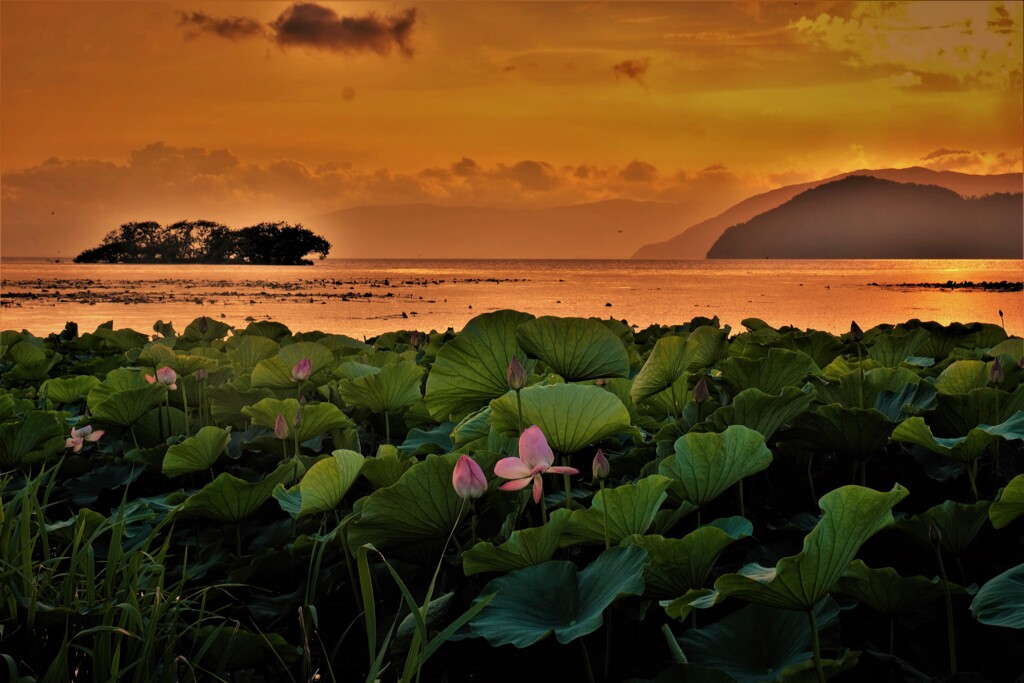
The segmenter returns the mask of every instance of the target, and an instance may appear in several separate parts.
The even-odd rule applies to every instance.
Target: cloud
[[[657,174],[657,169],[652,165],[643,161],[634,160],[619,172],[619,177],[624,180],[631,182],[649,182],[653,181]]]
[[[277,18],[265,26],[255,19],[236,16],[217,18],[200,11],[181,13],[179,23],[185,30],[185,38],[190,39],[207,34],[233,40],[256,38],[267,39],[282,47],[301,47],[343,54],[370,52],[385,56],[396,50],[407,57],[413,56],[412,36],[416,21],[417,11],[414,7],[392,16],[379,16],[373,12],[361,17],[341,17],[331,8],[311,2],[297,2],[284,9]]]
[[[922,165],[933,170],[942,171],[955,171],[969,173],[992,174],[1015,172],[1020,172],[1022,165],[1022,156],[1020,152],[998,152],[994,153],[964,149],[939,148],[921,157]]]
[[[369,52],[387,56],[395,47],[406,56],[413,56],[411,38],[416,19],[416,8],[411,8],[398,15],[383,17],[371,13],[363,17],[341,17],[333,9],[313,3],[295,3],[283,11],[270,25],[274,32],[274,39],[280,46],[300,46],[340,53]]]
[[[265,36],[267,32],[265,27],[257,20],[245,17],[234,16],[223,18],[215,18],[201,11],[183,12],[180,15],[179,25],[185,28],[186,38],[193,39],[204,33],[212,34],[224,38],[232,40],[244,39]]]
[[[642,86],[646,86],[644,79],[650,65],[650,58],[645,58],[641,60],[633,59],[628,59],[613,65],[612,69],[617,78],[627,78],[635,81]]]
[[[921,161],[927,161],[951,155],[966,155],[971,153],[970,150],[956,149],[949,149],[944,147],[933,151],[921,157]]]
[[[910,88],[922,85],[923,79],[918,75],[911,71],[905,71],[900,74],[894,74],[888,77],[888,83],[894,87],[899,88]]]

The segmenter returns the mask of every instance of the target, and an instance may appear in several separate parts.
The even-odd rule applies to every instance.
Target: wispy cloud
[[[185,30],[186,39],[196,39],[202,34],[212,34],[226,39],[235,40],[267,36],[267,28],[258,21],[252,18],[235,16],[220,18],[213,17],[201,11],[181,13],[179,23]]]
[[[645,87],[646,85],[644,78],[650,66],[650,58],[642,59],[628,59],[613,65],[612,69],[617,78],[626,78],[632,80]]]

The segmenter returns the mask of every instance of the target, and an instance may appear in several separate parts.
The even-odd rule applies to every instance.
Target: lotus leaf
[[[934,433],[940,436],[957,436],[966,434],[972,429],[980,425],[994,425],[1003,422],[1019,411],[1024,410],[1024,384],[1021,384],[1012,394],[993,387],[986,387],[972,390],[964,394],[938,395],[935,408],[926,418]]]
[[[819,386],[819,400],[824,404],[839,403],[847,407],[868,408],[873,406],[881,393],[887,391],[902,391],[907,384],[917,385],[922,381],[912,370],[902,368],[876,368],[865,372],[862,380],[859,370],[847,373],[840,377],[837,384],[828,384]]]
[[[630,424],[628,410],[615,396],[594,385],[562,384],[548,386],[536,385],[528,387],[520,392],[522,407],[523,426],[537,425],[544,434],[551,448],[558,453],[567,455],[578,451],[604,438],[618,434],[639,435]],[[491,402],[491,419],[493,429],[507,435],[518,436],[519,416],[515,393],[510,391],[502,397]]]
[[[175,407],[160,406],[144,414],[131,428],[131,435],[130,440],[137,440],[142,447],[165,445],[169,437],[174,437],[185,432],[185,421],[183,411]],[[162,466],[162,462],[156,462],[158,471]]]
[[[719,520],[699,528],[680,539],[668,538],[658,535],[634,536],[625,540],[625,544],[639,545],[648,551],[650,562],[645,571],[646,596],[654,598],[674,598],[703,585],[721,554],[728,546],[752,533],[752,526],[749,521],[741,517],[734,517],[727,520]]]
[[[812,412],[805,413],[798,417],[794,424],[793,435],[828,451],[833,452],[842,457],[861,460],[884,451],[894,427],[884,414],[874,409],[847,408],[838,404],[827,404]]]
[[[283,415],[289,427],[297,433],[297,438],[300,443],[334,430],[351,428],[356,426],[338,407],[328,403],[310,403],[302,406],[297,399],[284,399],[265,398],[253,405],[242,408],[242,413],[250,417],[253,424],[273,430],[278,416]],[[301,413],[302,419],[298,427],[294,427],[296,413]]]
[[[831,590],[865,541],[877,532],[893,523],[892,508],[907,495],[908,491],[897,483],[892,490],[886,493],[852,485],[840,487],[822,496],[819,503],[824,516],[805,538],[802,553],[781,559],[773,569],[754,564],[747,565],[736,574],[727,574],[716,580],[715,589],[723,596],[734,596],[750,602],[794,610],[810,610]]]
[[[456,425],[451,434],[452,441],[456,449],[465,449],[468,444],[487,438],[491,430],[491,409],[489,405],[466,416]]]
[[[855,358],[837,357],[823,369],[822,374],[825,380],[832,382],[839,382],[843,377],[853,373],[859,376],[862,369],[865,374],[873,370],[881,369],[882,365],[876,361],[871,359],[863,359],[859,361]]]
[[[33,343],[23,340],[15,344],[8,349],[6,355],[15,365],[3,375],[6,380],[28,382],[39,381],[47,379],[50,371],[63,357],[59,354],[45,351]]]
[[[1007,440],[1024,440],[1024,410],[1000,424],[992,426],[982,425],[970,430],[965,437],[937,438],[933,436],[932,431],[921,417],[911,417],[896,427],[892,434],[892,440],[918,444],[933,452],[961,462],[969,462],[975,460],[984,454],[989,445],[1000,438]]]
[[[620,595],[640,595],[644,591],[643,571],[647,558],[646,551],[637,546],[608,549],[580,572],[574,563],[563,561],[551,561],[513,571],[488,583],[481,592],[481,596],[495,595],[493,599],[468,625],[474,636],[486,638],[492,646],[513,645],[518,648],[525,648],[543,639],[553,632],[558,642],[564,644],[598,630],[603,622],[602,612]]]
[[[102,341],[102,345],[116,350],[121,352],[125,352],[134,349],[143,347],[149,340],[146,335],[130,329],[126,329],[114,330],[101,327],[95,331],[95,337]]]
[[[875,397],[873,408],[885,415],[892,423],[897,423],[911,416],[933,409],[936,405],[937,392],[932,385],[926,382],[907,383],[899,391],[883,390]]]
[[[679,414],[687,400],[684,383],[689,374],[712,365],[727,352],[727,339],[724,332],[710,327],[699,327],[686,337],[666,336],[658,340],[646,361],[634,380],[631,392],[634,403],[640,406],[654,402],[656,396],[665,392],[666,396],[660,396],[658,402],[671,406],[671,414]]]
[[[222,339],[232,330],[231,326],[221,321],[205,316],[193,320],[187,327],[182,334],[182,338],[190,342],[209,342]],[[205,325],[205,332],[200,329],[202,320]]]
[[[76,376],[48,379],[40,386],[39,394],[56,404],[67,404],[76,402],[86,397],[90,391],[99,385],[100,381],[97,377],[89,375]]]
[[[970,609],[975,618],[981,623],[990,625],[1016,629],[1024,629],[1024,562],[992,578],[981,587],[971,603]]]
[[[443,542],[454,526],[460,510],[468,509],[452,488],[452,474],[458,454],[429,456],[407,470],[395,484],[375,491],[363,500],[358,516],[348,529],[348,547],[358,547],[369,542],[379,549],[410,547],[411,552],[416,553],[416,547],[425,544],[432,547]]]
[[[780,335],[777,340],[770,342],[772,346],[803,352],[812,358],[818,367],[823,369],[842,353],[845,347],[842,341],[836,337],[826,332],[811,330],[806,331],[794,330]]]
[[[941,504],[934,506],[923,513],[901,521],[898,526],[913,534],[926,543],[930,544],[929,529],[934,524],[940,532],[940,545],[945,552],[959,556],[975,538],[988,519],[990,501],[979,501],[973,504],[964,504],[948,500]]]
[[[416,403],[421,398],[420,387],[423,369],[410,362],[403,361],[387,365],[375,372],[365,374],[357,378],[339,380],[338,389],[345,402],[351,405],[367,409],[375,413],[386,413],[396,414]]]
[[[159,383],[153,383],[134,389],[129,389],[115,392],[111,394],[103,401],[90,409],[95,420],[100,423],[128,427],[139,421],[146,413],[160,405],[167,398],[167,387]],[[90,399],[101,387],[95,389],[90,394]]]
[[[208,387],[207,392],[211,415],[215,422],[242,425],[249,420],[242,410],[266,398],[273,398],[273,392],[265,388],[254,389],[250,388],[244,389],[233,384],[226,384],[218,387]]]
[[[91,413],[96,407],[116,392],[125,390],[143,388],[150,385],[145,378],[143,373],[139,369],[119,368],[109,372],[101,383],[90,391],[87,397],[87,405]]]
[[[389,487],[398,482],[401,476],[418,462],[415,458],[411,457],[400,458],[399,450],[390,444],[381,445],[376,457],[366,458],[361,471],[363,476],[376,488],[382,488]]]
[[[315,382],[318,375],[324,377],[321,373],[330,372],[334,365],[334,356],[328,349],[314,342],[298,342],[282,346],[277,356],[262,360],[253,368],[251,383],[252,388],[265,387],[277,391],[294,390],[298,384],[292,377],[292,369],[300,360],[307,359],[311,361],[309,381]]]
[[[658,469],[659,473],[672,479],[671,490],[682,499],[699,506],[704,506],[743,478],[768,468],[773,458],[761,434],[744,426],[733,425],[721,433],[688,433],[677,439],[674,445],[674,453],[663,460]]]
[[[553,512],[547,524],[542,526],[513,531],[508,540],[497,547],[489,542],[479,542],[463,554],[463,569],[466,576],[487,572],[507,572],[529,566],[540,564],[552,559],[560,547],[559,539],[573,513],[561,508]]]
[[[964,394],[974,389],[985,387],[989,382],[989,369],[987,364],[981,361],[971,360],[958,360],[949,365],[935,380],[935,387],[940,394]]]
[[[518,340],[521,347],[531,356],[541,359],[558,374],[570,382],[606,377],[625,377],[629,375],[630,367],[629,356],[621,339],[600,321],[593,319],[544,316],[524,323],[518,327]]]
[[[658,510],[667,498],[666,490],[671,482],[667,477],[652,475],[636,482],[602,490],[595,494],[590,509],[574,510],[567,526],[560,539],[563,547],[581,544],[600,544],[604,542],[606,521],[611,544],[618,545],[623,539],[636,534],[644,534],[650,527]]]
[[[767,394],[779,394],[784,387],[799,386],[807,376],[818,372],[818,367],[808,355],[803,353],[779,348],[771,348],[764,359],[750,359],[731,356],[721,363],[722,378],[734,395],[748,388],[755,388]]]
[[[902,577],[893,567],[870,568],[862,560],[854,560],[836,584],[837,590],[876,611],[890,617],[913,608],[943,598],[945,591],[944,585],[938,578],[928,579],[922,576]],[[965,594],[964,589],[954,584],[948,584],[953,594]]]
[[[237,344],[226,355],[231,362],[237,375],[250,374],[261,361],[274,357],[280,350],[280,346],[269,338],[262,336],[246,335],[239,338]]]
[[[997,500],[993,502],[989,510],[989,517],[995,529],[1002,529],[1024,513],[1024,473],[1013,478],[1001,492]]]
[[[786,670],[809,663],[813,674],[813,635],[808,618],[804,615],[755,604],[749,605],[709,626],[685,633],[679,640],[690,660],[728,673],[737,683],[763,683],[791,680]],[[837,625],[839,608],[830,598],[815,606],[815,615],[819,629],[826,632]]]
[[[27,413],[21,421],[0,424],[0,465],[4,469],[19,468],[39,461],[43,461],[63,451],[65,447],[65,435],[60,413],[34,410]]]
[[[333,451],[332,456],[319,461],[306,471],[298,486],[298,491],[301,497],[300,507],[297,516],[326,512],[336,508],[358,477],[364,462],[364,456],[356,452],[342,449]]]
[[[456,421],[508,391],[506,372],[513,356],[525,357],[517,343],[517,330],[520,325],[533,319],[533,315],[507,310],[477,316],[469,321],[461,332],[439,350],[426,382],[426,402],[432,416],[439,421],[449,420]]]
[[[779,396],[768,395],[755,388],[745,389],[734,398],[732,403],[713,412],[703,424],[715,431],[720,432],[732,425],[742,425],[761,433],[766,440],[771,438],[780,427],[792,421],[807,410],[816,398],[816,393],[812,388],[806,391],[793,387],[785,387]]]
[[[275,487],[279,484],[287,485],[296,479],[301,473],[301,466],[293,458],[281,464],[259,481],[249,482],[227,473],[220,474],[215,480],[187,498],[178,510],[181,515],[188,517],[198,517],[216,521],[237,523],[253,513],[270,498]]]
[[[207,426],[202,428],[193,436],[178,444],[172,445],[167,451],[162,464],[162,471],[166,476],[173,477],[188,473],[209,469],[224,451],[230,439],[230,434],[228,430],[213,426]]]
[[[1007,355],[1018,361],[1024,357],[1024,339],[1017,337],[1012,337],[1002,341],[988,350],[988,355],[994,358],[1003,355]]]
[[[291,335],[291,330],[285,325],[279,322],[273,321],[257,321],[250,323],[242,332],[236,332],[236,336],[240,336],[243,339],[249,337],[260,337],[272,340],[278,342]]]
[[[915,355],[917,349],[921,347],[927,339],[928,333],[921,329],[915,329],[903,334],[894,333],[877,335],[874,339],[872,344],[868,350],[868,357],[879,362],[883,366],[887,368],[895,368]]]

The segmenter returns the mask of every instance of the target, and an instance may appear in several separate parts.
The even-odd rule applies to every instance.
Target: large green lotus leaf
[[[301,501],[298,516],[321,513],[335,509],[359,476],[365,459],[362,454],[349,450],[340,449],[333,451],[331,457],[322,459],[309,468],[298,485]]]
[[[552,559],[560,547],[560,535],[568,524],[571,513],[562,507],[553,512],[546,525],[513,531],[508,540],[497,547],[489,542],[479,542],[462,555],[464,575],[468,576],[485,572],[500,572],[504,573],[525,567],[540,564]]]
[[[456,425],[451,434],[452,441],[456,450],[465,449],[465,445],[487,438],[491,429],[491,409],[489,405],[466,416]]]
[[[935,380],[935,386],[940,394],[963,394],[975,389],[987,386],[989,382],[989,367],[985,362],[974,360],[958,360],[949,365]]]
[[[657,512],[667,497],[666,490],[671,482],[667,477],[651,475],[636,482],[602,490],[595,495],[590,509],[574,510],[567,526],[561,537],[562,547],[580,544],[602,544],[605,539],[605,520],[611,544],[616,545],[629,536],[643,534],[649,529]]]
[[[172,340],[163,340],[147,344],[143,349],[136,360],[137,364],[152,367],[161,367],[169,365],[176,358],[176,354],[173,348]]]
[[[417,428],[410,429],[406,438],[399,448],[404,454],[413,456],[434,453],[446,453],[454,451],[451,435],[454,424],[450,422],[445,422],[428,430]]]
[[[291,330],[285,325],[279,322],[273,321],[256,321],[251,323],[243,330],[235,333],[235,338],[256,337],[263,337],[278,342],[291,335]]]
[[[458,420],[508,391],[506,371],[513,356],[525,357],[517,343],[517,330],[520,325],[534,318],[532,315],[509,310],[504,310],[478,316],[469,321],[461,332],[439,350],[426,382],[426,405],[436,421]]]
[[[825,368],[844,351],[845,346],[840,339],[826,332],[813,330],[806,331],[794,330],[781,335],[777,340],[770,342],[772,346],[803,352],[812,358],[819,368]]]
[[[933,386],[925,381],[915,383],[908,383],[898,390],[883,390],[876,396],[872,407],[882,413],[893,423],[901,422],[911,416],[918,415],[935,407],[937,403],[937,393]]]
[[[628,377],[630,369],[629,356],[620,338],[601,322],[595,319],[544,316],[524,323],[518,328],[518,340],[521,347],[529,354],[543,361],[567,381],[571,382],[606,377]]]
[[[884,414],[874,409],[847,408],[839,404],[829,404],[799,416],[794,423],[793,436],[804,440],[815,445],[820,449],[835,453],[843,458],[864,459],[884,451],[894,427]]]
[[[310,403],[302,406],[297,399],[283,399],[265,398],[253,405],[242,408],[242,413],[251,418],[253,424],[273,430],[279,414],[284,416],[294,438],[295,431],[297,431],[299,443],[304,442],[335,429],[347,429],[355,426],[351,419],[336,406],[329,403]],[[300,427],[295,427],[295,414],[301,412],[302,419]]]
[[[824,515],[805,538],[802,553],[781,559],[773,569],[754,564],[745,566],[739,573],[724,575],[716,581],[715,588],[723,597],[734,596],[747,601],[786,609],[809,610],[831,590],[865,541],[877,532],[893,523],[892,508],[907,495],[908,491],[897,483],[889,493],[852,485],[844,486],[823,495],[819,503]]]
[[[756,388],[767,394],[779,394],[784,387],[801,385],[806,377],[818,371],[818,367],[807,354],[779,348],[771,348],[764,359],[749,359],[737,357],[729,357],[720,364],[723,380],[734,395],[748,388]]]
[[[4,373],[4,378],[10,381],[33,382],[39,382],[48,378],[50,370],[63,358],[60,354],[45,352],[33,344],[26,341],[21,341],[9,348],[6,354],[8,358],[14,362],[14,366]]]
[[[915,373],[906,368],[876,368],[865,372],[862,382],[859,370],[841,376],[837,384],[832,383],[819,386],[819,401],[826,404],[839,403],[848,407],[872,408],[881,392],[902,391],[907,384],[917,385],[922,381]]]
[[[209,342],[223,339],[231,330],[231,326],[219,320],[216,320],[207,316],[202,316],[192,321],[186,328],[182,334],[182,338],[189,342]],[[201,325],[200,321],[204,321],[205,332],[201,330]]]
[[[169,448],[163,460],[162,467],[163,474],[169,477],[175,477],[184,474],[209,469],[224,451],[230,440],[230,434],[228,430],[213,426],[207,426],[202,428],[193,436],[180,443],[174,445]]]
[[[0,465],[4,469],[16,468],[46,459],[59,453],[65,448],[64,430],[61,418],[62,413],[46,411],[30,411],[19,421],[0,424]]]
[[[930,544],[929,530],[932,525],[936,526],[940,533],[940,545],[945,552],[955,555],[961,554],[973,540],[987,521],[991,502],[982,500],[972,504],[959,503],[949,500],[934,506],[923,513],[901,520],[898,526],[916,536],[924,542]]]
[[[520,391],[524,428],[535,424],[541,429],[552,449],[561,455],[574,453],[604,438],[618,434],[639,435],[631,425],[628,410],[614,395],[594,385],[560,384],[544,386],[535,384]],[[519,419],[515,392],[510,392],[491,402],[492,429],[507,435],[516,436],[519,431]]]
[[[921,417],[911,417],[896,427],[892,434],[892,440],[917,444],[933,452],[961,462],[971,462],[984,454],[991,443],[1000,438],[1007,440],[1024,440],[1024,412],[1019,412],[1002,423],[994,426],[982,425],[970,430],[965,437],[937,438],[933,436],[931,429]]]
[[[1024,629],[1024,562],[992,578],[981,587],[971,603],[970,609],[976,619],[984,624],[1016,629]]]
[[[392,445],[382,444],[375,457],[368,457],[364,462],[361,472],[364,478],[370,482],[375,489],[385,488],[396,484],[404,473],[418,462],[416,458],[410,457],[401,457],[398,449]]]
[[[234,367],[236,375],[250,374],[261,361],[269,359],[277,355],[280,349],[279,345],[270,338],[246,334],[238,339],[237,344],[226,355]]]
[[[941,436],[957,436],[966,434],[972,429],[980,425],[993,425],[1001,423],[1018,411],[1024,410],[1024,383],[1011,393],[992,387],[974,389],[964,394],[939,394],[934,409],[926,418],[934,433]]]
[[[890,566],[877,569],[868,567],[862,560],[854,560],[836,584],[837,590],[876,611],[890,617],[905,611],[941,598],[945,595],[944,585],[938,578],[930,579],[921,576],[903,577]],[[964,589],[954,584],[948,584],[953,594],[965,594]]]
[[[726,672],[738,683],[766,683],[783,680],[782,673],[789,668],[813,661],[813,635],[807,615],[775,609],[757,604],[747,606],[706,627],[688,631],[678,640],[690,661]],[[819,631],[827,631],[837,623],[839,607],[829,598],[813,608]]]
[[[103,346],[121,352],[125,352],[132,349],[141,348],[149,341],[147,335],[141,333],[130,329],[126,329],[114,330],[100,327],[96,330],[95,337],[102,341]]]
[[[197,517],[224,522],[238,522],[255,512],[263,503],[269,500],[274,489],[278,484],[287,485],[296,479],[301,473],[301,465],[292,458],[281,464],[273,471],[257,482],[249,482],[227,473],[220,474],[215,480],[187,498],[178,510],[179,514],[188,517]]]
[[[730,404],[718,409],[703,423],[713,431],[721,432],[731,425],[742,425],[761,433],[767,441],[783,425],[789,423],[809,409],[816,397],[816,392],[812,389],[805,391],[795,387],[785,387],[779,396],[768,395],[755,388],[747,389],[739,393]]]
[[[580,572],[573,562],[553,561],[516,570],[487,584],[478,599],[494,594],[494,599],[468,624],[473,636],[484,637],[494,647],[511,644],[518,648],[528,647],[554,633],[559,643],[565,644],[599,629],[603,622],[602,612],[619,596],[643,594],[643,571],[647,558],[646,551],[636,545],[607,550]]]
[[[221,424],[236,424],[241,425],[249,422],[246,415],[242,412],[244,408],[254,404],[265,398],[273,398],[273,392],[266,388],[253,389],[236,387],[234,383],[207,388],[207,393],[211,415],[214,421]]]
[[[116,392],[125,390],[143,388],[150,385],[145,378],[143,373],[139,369],[127,368],[118,368],[108,373],[102,383],[90,390],[86,400],[90,412],[94,412],[97,406]]]
[[[1008,525],[1018,517],[1024,514],[1024,473],[1013,478],[1001,492],[997,500],[993,502],[989,510],[989,517],[995,529],[1000,529]]]
[[[420,387],[423,369],[408,361],[387,365],[375,372],[366,374],[354,379],[339,380],[338,389],[345,402],[351,405],[367,409],[375,413],[398,413],[414,404],[421,398]]]
[[[459,454],[448,454],[428,457],[407,470],[395,484],[378,490],[363,499],[358,516],[348,529],[349,546],[354,548],[370,542],[379,549],[408,547],[414,555],[424,545],[432,547],[443,542],[454,526],[459,510],[464,504],[452,487],[452,474]]]
[[[48,379],[42,384],[39,390],[39,395],[44,397],[56,404],[66,404],[76,402],[86,397],[91,390],[100,385],[100,381],[97,377],[90,375],[77,376]]]
[[[745,477],[766,469],[773,459],[762,434],[741,425],[733,425],[721,433],[688,433],[678,438],[673,446],[674,452],[661,462],[658,469],[659,473],[672,479],[671,489],[679,497],[696,505],[703,506]]]
[[[155,447],[162,444],[166,446],[166,442],[170,436],[176,436],[185,433],[185,419],[184,412],[175,407],[159,406],[144,414],[131,428],[131,435],[127,437],[129,442],[136,440],[142,448]],[[158,461],[155,468],[159,470],[161,466]]]
[[[176,354],[174,358],[162,364],[155,365],[154,368],[164,365],[171,367],[176,373],[180,380],[191,375],[200,369],[204,369],[210,372],[216,370],[218,366],[218,362],[214,359],[198,355]]]
[[[640,405],[650,402],[653,397],[662,392],[671,392],[675,389],[672,402],[676,408],[675,413],[680,412],[687,397],[678,393],[679,381],[685,379],[687,375],[712,365],[728,351],[727,336],[724,331],[710,327],[699,327],[686,337],[676,336],[665,336],[658,340],[640,371],[634,379],[631,393],[634,403]]]
[[[987,355],[994,358],[1003,355],[1007,355],[1017,360],[1024,358],[1024,338],[1016,337],[1012,337],[1002,341],[989,349]]]
[[[341,364],[336,368],[333,374],[337,378],[343,380],[355,380],[365,376],[375,374],[380,372],[382,367],[354,361],[349,361]]]
[[[859,376],[862,369],[865,374],[873,370],[881,369],[882,365],[876,361],[871,359],[863,359],[859,361],[855,358],[837,357],[822,370],[822,374],[825,379],[830,382],[839,382],[843,377],[854,373]]]
[[[96,406],[91,408],[92,415],[97,422],[125,427],[133,425],[144,415],[149,411],[163,403],[167,396],[167,387],[160,383],[153,383],[134,389],[130,389],[114,392]],[[97,391],[102,387],[98,387],[92,391]]]
[[[887,368],[895,368],[914,355],[927,339],[928,333],[920,328],[904,333],[892,332],[876,336],[868,351],[868,357],[877,361]]]
[[[636,536],[626,539],[625,544],[639,545],[648,551],[650,562],[645,571],[646,596],[655,599],[675,598],[693,589],[701,587],[707,579],[720,555],[728,546],[752,533],[752,524],[740,516],[703,526],[681,538],[665,538],[659,535]]]
[[[297,342],[282,346],[277,356],[260,361],[252,371],[251,384],[253,388],[266,387],[276,391],[293,389],[298,385],[291,375],[293,367],[301,360],[306,359],[311,360],[310,381],[315,381],[315,376],[325,377],[334,367],[334,355],[329,349],[315,342]]]

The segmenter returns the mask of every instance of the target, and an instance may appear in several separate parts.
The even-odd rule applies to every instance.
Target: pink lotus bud
[[[293,367],[291,371],[292,379],[297,382],[301,382],[306,380],[309,377],[312,365],[311,360],[307,358],[302,358]]]
[[[275,437],[282,440],[288,438],[290,431],[286,419],[283,414],[278,413],[276,418],[274,432]]]
[[[709,399],[710,395],[709,389],[706,380],[706,376],[702,376],[696,384],[693,391],[693,399],[695,403],[700,404]]]
[[[528,377],[525,369],[517,357],[513,356],[508,366],[506,374],[508,385],[511,389],[518,391],[525,387],[528,381]]]
[[[598,450],[593,460],[592,467],[593,478],[595,479],[604,480],[610,475],[610,464],[603,452],[602,448]]]
[[[851,321],[851,327],[850,332],[851,336],[855,342],[859,342],[863,339],[864,334],[860,327],[859,327],[855,321]]]
[[[419,332],[413,331],[410,336],[410,344],[414,349],[418,349],[421,342],[421,336]]]
[[[488,485],[483,471],[475,461],[467,455],[462,455],[457,462],[453,471],[452,480],[453,487],[457,495],[465,499],[476,499],[480,497],[486,492]]]
[[[176,390],[176,382],[177,376],[174,370],[168,367],[163,367],[156,370],[156,378],[149,374],[145,375],[146,380],[150,383],[158,382],[167,386],[169,390]]]
[[[293,424],[296,429],[300,429],[302,425],[303,421],[303,416],[301,410],[297,411],[293,419]]]
[[[993,384],[1001,384],[1004,379],[1004,372],[1000,361],[997,357],[993,362],[989,369],[989,381]]]
[[[200,334],[205,335],[209,328],[208,319],[205,317],[201,317],[197,322],[197,327]]]

